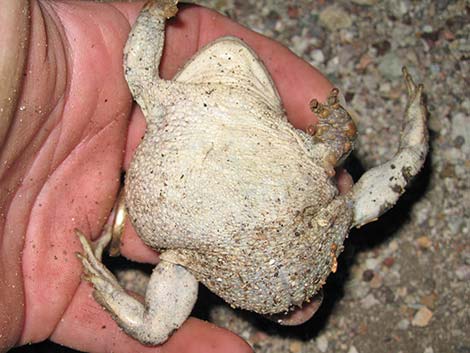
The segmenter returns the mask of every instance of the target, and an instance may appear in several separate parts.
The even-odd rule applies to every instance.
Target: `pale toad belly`
[[[226,101],[214,90],[210,100],[205,100],[206,109],[197,116],[191,108],[193,101],[188,107],[179,105],[167,109],[167,115],[156,124],[149,126],[146,138],[140,146],[131,165],[126,180],[127,204],[134,225],[143,239],[150,245],[157,248],[173,248],[188,247],[194,249],[200,246],[215,246],[219,243],[227,243],[244,229],[255,229],[293,223],[295,216],[308,207],[312,215],[331,202],[338,193],[335,185],[324,169],[306,153],[306,147],[296,131],[283,118],[282,113],[245,104],[239,108]],[[269,119],[260,118],[260,114],[271,115]],[[231,96],[239,101],[244,98]]]

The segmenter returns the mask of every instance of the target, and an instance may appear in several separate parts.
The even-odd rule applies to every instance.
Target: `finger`
[[[159,257],[157,252],[151,248],[147,246],[137,234],[132,226],[127,220],[121,240],[120,252],[124,256],[138,262],[156,264],[158,261]]]
[[[219,328],[209,323],[193,318],[188,319],[179,330],[178,329],[165,344],[157,346],[144,346],[124,333],[116,324],[108,313],[96,303],[91,295],[91,286],[83,281],[79,286],[70,305],[51,336],[52,340],[60,344],[85,352],[111,352],[118,353],[122,352],[161,353],[231,352],[236,353],[247,353],[252,351],[248,345],[240,338],[227,330]]]

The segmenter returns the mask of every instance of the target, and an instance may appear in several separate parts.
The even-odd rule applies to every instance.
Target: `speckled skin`
[[[170,82],[159,78],[158,67],[163,48],[165,19],[176,14],[175,1],[161,0],[150,3],[142,11],[131,33],[125,51],[125,75],[132,93],[147,118],[147,133],[137,150],[126,177],[126,205],[132,224],[145,243],[162,252],[161,261],[151,278],[146,294],[146,305],[137,305],[115,282],[82,237],[86,255],[81,257],[89,280],[95,285],[95,296],[113,315],[121,327],[143,343],[154,344],[164,341],[188,316],[196,299],[195,286],[198,280],[233,306],[265,314],[282,313],[307,301],[320,290],[330,272],[336,270],[336,259],[343,248],[343,242],[351,227],[371,221],[393,205],[411,176],[417,173],[426,155],[425,113],[421,100],[421,87],[416,87],[405,71],[410,97],[400,151],[391,161],[407,172],[398,175],[390,165],[373,169],[347,195],[340,195],[333,179],[335,166],[347,156],[354,142],[356,129],[349,115],[338,102],[337,90],[333,90],[325,105],[313,100],[310,105],[320,120],[319,124],[305,132],[293,128],[287,120],[275,87],[262,63],[247,45],[233,37],[222,38],[203,48]],[[177,311],[178,321],[167,305]]]
[[[254,53],[241,41],[235,38],[222,38],[205,48],[171,81],[149,78],[144,81],[151,84],[140,95],[147,114],[147,132],[134,157],[126,177],[126,204],[132,223],[140,237],[153,248],[169,250],[162,254],[162,260],[183,265],[201,282],[232,305],[264,314],[271,314],[286,311],[293,305],[300,305],[319,290],[341,250],[343,241],[351,225],[352,209],[345,197],[339,195],[331,174],[335,161],[325,160],[329,152],[337,149],[342,139],[326,139],[324,143],[315,143],[313,137],[293,127],[287,120],[278,95],[264,67]],[[140,41],[135,41],[131,54],[141,55]],[[138,90],[143,83],[139,77]]]

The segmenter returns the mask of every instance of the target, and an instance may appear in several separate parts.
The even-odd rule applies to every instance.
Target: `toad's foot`
[[[82,233],[77,231],[77,235],[84,250],[84,254],[77,254],[84,267],[85,274],[84,278],[93,284],[94,290],[93,294],[96,300],[111,313],[114,319],[123,330],[143,344],[154,345],[161,343],[167,340],[173,331],[180,327],[189,315],[197,298],[198,281],[183,267],[163,261],[156,266],[152,274],[146,291],[145,304],[125,292],[114,276],[101,262],[97,255],[101,256],[101,250],[97,253]],[[101,243],[109,242],[108,238]]]
[[[353,144],[356,137],[356,127],[349,113],[340,105],[338,97],[339,91],[335,87],[330,93],[325,104],[320,103],[315,98],[311,101],[310,106],[311,110],[316,114],[319,120],[316,125],[312,125],[307,128],[307,133],[314,137],[316,158],[322,159],[326,168],[334,174],[333,168],[342,162],[349,154],[353,147]]]
[[[398,199],[403,193],[406,186],[410,181],[420,170],[425,160],[428,148],[428,133],[426,125],[426,109],[423,102],[422,95],[423,86],[414,83],[406,68],[402,69],[408,92],[408,101],[398,151],[392,159],[386,163],[367,171],[352,188],[352,196],[354,211],[353,226],[359,226],[375,220],[394,205]]]

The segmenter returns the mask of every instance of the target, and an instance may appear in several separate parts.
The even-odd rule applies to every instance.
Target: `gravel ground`
[[[209,302],[212,307],[209,314],[213,321],[241,335],[260,353],[299,353],[334,352],[357,353],[413,353],[470,352],[470,284],[470,251],[469,230],[470,196],[470,125],[470,60],[470,2],[444,0],[398,1],[358,0],[347,1],[213,0],[197,2],[217,9],[250,28],[278,40],[326,74],[344,93],[347,101],[358,113],[359,145],[347,167],[357,176],[363,171],[386,160],[397,149],[398,133],[405,103],[405,89],[401,75],[401,66],[406,65],[417,81],[424,82],[428,108],[431,150],[425,168],[396,207],[377,222],[352,232],[340,259],[338,272],[330,277],[325,287],[325,301],[315,317],[303,326],[285,328],[269,322],[253,314],[232,310],[209,294],[199,303]],[[27,351],[43,351],[33,347]],[[56,351],[47,347],[44,351]]]

